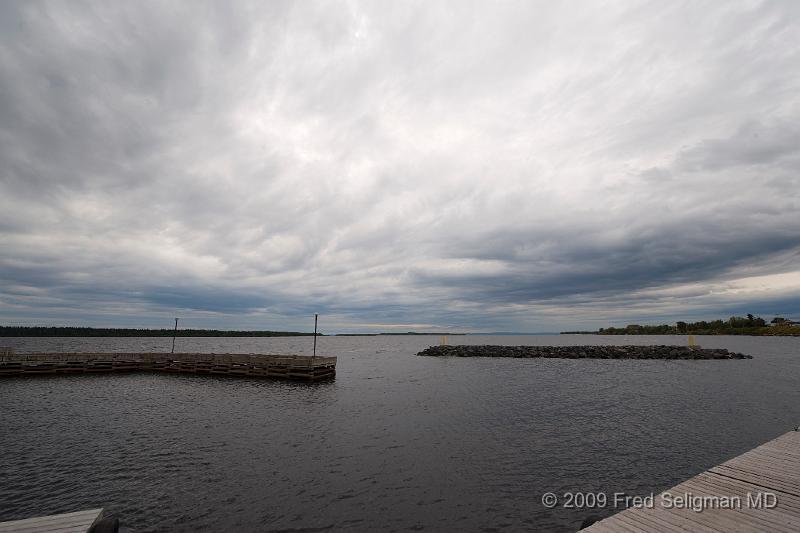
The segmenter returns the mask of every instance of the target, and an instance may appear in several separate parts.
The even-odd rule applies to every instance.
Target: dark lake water
[[[642,494],[663,490],[705,469],[794,428],[800,421],[800,338],[698,337],[704,347],[722,347],[753,355],[753,360],[729,361],[567,360],[547,359],[446,359],[415,357],[417,351],[440,342],[438,337],[322,337],[318,352],[339,356],[336,381],[314,384],[204,376],[135,374],[0,379],[0,521],[102,506],[121,517],[124,531],[407,531],[575,531],[588,514],[610,515],[615,510],[547,509],[540,502],[543,493],[569,491]],[[21,351],[169,351],[170,338],[100,338],[96,339],[0,339]],[[310,353],[311,338],[178,338],[176,351],[219,352]],[[450,344],[684,344],[685,337],[509,336],[450,336]]]

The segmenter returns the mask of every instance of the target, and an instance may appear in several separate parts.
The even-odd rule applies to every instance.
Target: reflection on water
[[[701,346],[726,348],[755,356],[751,361],[704,361],[449,359],[415,357],[417,350],[439,343],[439,337],[322,337],[317,352],[339,356],[336,381],[314,384],[204,376],[146,374],[42,377],[0,380],[0,521],[101,506],[120,515],[125,531],[198,530],[232,531],[301,529],[402,530],[476,530],[515,529],[574,531],[589,511],[542,507],[542,492],[595,491],[643,494],[662,489],[795,427],[800,419],[800,338],[698,337]],[[95,339],[1,339],[21,351],[169,351],[171,338],[99,338]],[[311,353],[311,338],[178,338],[175,351],[291,353]],[[686,342],[682,337],[509,336],[448,338],[451,344],[669,344]]]

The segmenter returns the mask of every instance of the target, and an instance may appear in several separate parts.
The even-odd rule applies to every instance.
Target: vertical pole
[[[314,333],[313,352],[312,359],[312,363],[313,365],[313,360],[315,357],[316,348],[317,336],[317,328],[318,314],[315,313],[315,320]]]
[[[178,322],[178,318],[175,318],[175,324],[172,341],[172,346],[171,353],[174,353],[175,342],[175,338],[177,330]]]

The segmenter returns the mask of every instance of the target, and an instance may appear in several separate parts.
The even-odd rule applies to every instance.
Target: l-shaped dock
[[[0,353],[0,376],[27,376],[53,374],[74,374],[142,371],[237,376],[315,381],[335,378],[337,357],[294,355],[171,353],[46,353],[18,354],[6,349]]]

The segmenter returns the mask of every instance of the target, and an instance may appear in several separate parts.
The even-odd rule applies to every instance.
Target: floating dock
[[[27,533],[87,533],[91,531],[94,525],[100,522],[104,509],[93,509],[89,510],[34,518],[4,522],[0,522],[0,533],[22,532]]]
[[[800,531],[800,431],[795,430],[704,472],[654,497],[651,505],[630,508],[581,530],[582,533],[695,532],[719,533],[724,532],[754,533],[767,531],[788,533]]]
[[[34,375],[98,373],[145,371],[179,373],[240,376],[315,381],[334,378],[337,358],[331,357],[291,355],[167,353],[51,353],[17,354],[10,350],[0,351],[0,376],[30,376]]]

